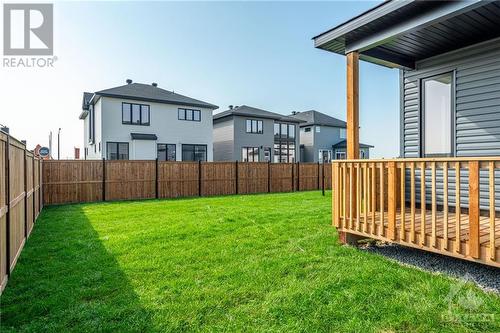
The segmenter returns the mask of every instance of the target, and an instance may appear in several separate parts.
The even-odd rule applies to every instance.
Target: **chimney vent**
[[[131,79],[127,79],[126,82],[127,84],[131,84],[133,81]]]
[[[7,134],[9,134],[9,128],[5,126],[4,127],[0,127],[0,131],[2,131],[6,133]]]
[[[231,110],[235,107],[233,105],[229,105],[229,109]]]
[[[155,82],[153,82],[152,85],[153,87],[157,87],[159,85]]]
[[[26,140],[21,140],[21,143],[26,146],[27,142]]]

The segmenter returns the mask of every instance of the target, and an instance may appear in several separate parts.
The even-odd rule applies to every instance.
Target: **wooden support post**
[[[28,211],[27,182],[27,160],[26,162],[27,156],[27,151],[25,146],[24,148],[24,168],[23,172],[24,190],[24,238],[26,239],[28,235],[28,216],[27,218]]]
[[[325,168],[324,166],[325,164],[323,160],[322,169],[322,196],[325,196]]]
[[[199,160],[198,163],[198,196],[201,197],[202,195],[202,171],[201,160]]]
[[[268,187],[267,185],[268,193],[272,192],[271,191],[271,163],[272,162],[268,161]],[[248,181],[247,179],[247,183],[248,185]]]
[[[105,158],[102,158],[102,200],[103,202],[106,201],[106,165]]]
[[[480,252],[480,242],[479,223],[479,165],[478,161],[470,161],[469,164],[469,256],[473,258],[479,258]]]
[[[155,165],[155,198],[158,199],[159,197],[159,160],[160,159],[156,158]]]
[[[347,55],[347,159],[359,159],[359,56],[358,52],[352,52]],[[356,193],[350,192],[350,197],[346,199],[353,202],[351,207],[356,207]],[[349,180],[352,181],[350,188],[356,189],[356,179],[353,174]],[[357,218],[355,210],[350,210],[351,217]],[[348,170],[352,172],[352,169]]]
[[[317,165],[317,188],[319,191],[320,187],[320,162],[318,162]]]
[[[300,162],[297,162],[297,191],[300,191]]]
[[[397,207],[396,188],[397,184],[396,183],[396,165],[393,161],[388,163],[388,236],[391,240],[395,240],[396,230],[396,211]]]
[[[332,214],[333,218],[333,225],[337,227],[340,227],[340,193],[339,170],[339,164],[335,163],[332,168],[332,201],[333,205],[332,210],[333,210]]]
[[[239,172],[238,168],[239,168],[238,164],[238,160],[236,160],[235,163],[235,194],[238,194],[239,190]]]
[[[10,253],[10,227],[11,209],[10,186],[10,137],[8,134],[7,136],[5,152],[5,181],[6,191],[5,189],[7,210],[6,215],[6,243],[5,241],[6,247],[6,272],[7,276],[10,276],[10,260],[11,262]]]
[[[295,171],[294,173],[295,163],[292,162],[291,165],[291,184],[292,192],[296,191],[295,190],[295,184],[294,177]]]
[[[35,210],[36,204],[36,197],[35,192],[36,194],[35,185],[35,156],[33,153],[32,164],[32,186],[33,190],[32,197],[33,198],[32,203],[32,207],[33,211],[32,218],[33,226],[36,220],[36,208]]]

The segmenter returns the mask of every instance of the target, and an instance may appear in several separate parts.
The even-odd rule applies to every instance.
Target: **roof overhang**
[[[156,134],[137,133],[131,133],[131,139],[134,140],[153,140],[153,141],[158,139]]]
[[[387,1],[344,23],[313,38],[314,47],[343,55],[356,51],[360,54],[360,59],[377,64],[393,68],[414,68],[418,61],[488,40],[500,37],[500,4],[490,1],[471,0],[467,1],[424,1],[405,0],[401,1]]]

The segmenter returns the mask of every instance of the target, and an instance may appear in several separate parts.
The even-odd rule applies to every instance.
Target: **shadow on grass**
[[[18,331],[22,330],[35,331],[144,331],[149,329],[150,315],[141,305],[138,297],[116,259],[107,250],[104,245],[106,238],[100,238],[90,223],[80,205],[45,208],[36,225],[21,255],[20,259],[0,300],[0,331],[4,332],[8,330]]]

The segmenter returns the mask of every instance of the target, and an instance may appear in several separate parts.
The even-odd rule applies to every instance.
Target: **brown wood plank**
[[[469,255],[473,258],[479,258],[480,247],[479,234],[479,165],[477,161],[469,162],[469,243]]]
[[[395,162],[387,162],[388,170],[388,224],[387,237],[392,240],[395,240],[396,230],[396,208],[397,210],[396,203],[396,167]]]
[[[495,240],[495,214],[496,216],[495,207],[495,173],[494,175],[495,167],[494,162],[490,161],[489,164],[489,209],[490,207],[489,214],[489,244],[490,260],[495,261],[495,247],[496,249]]]

